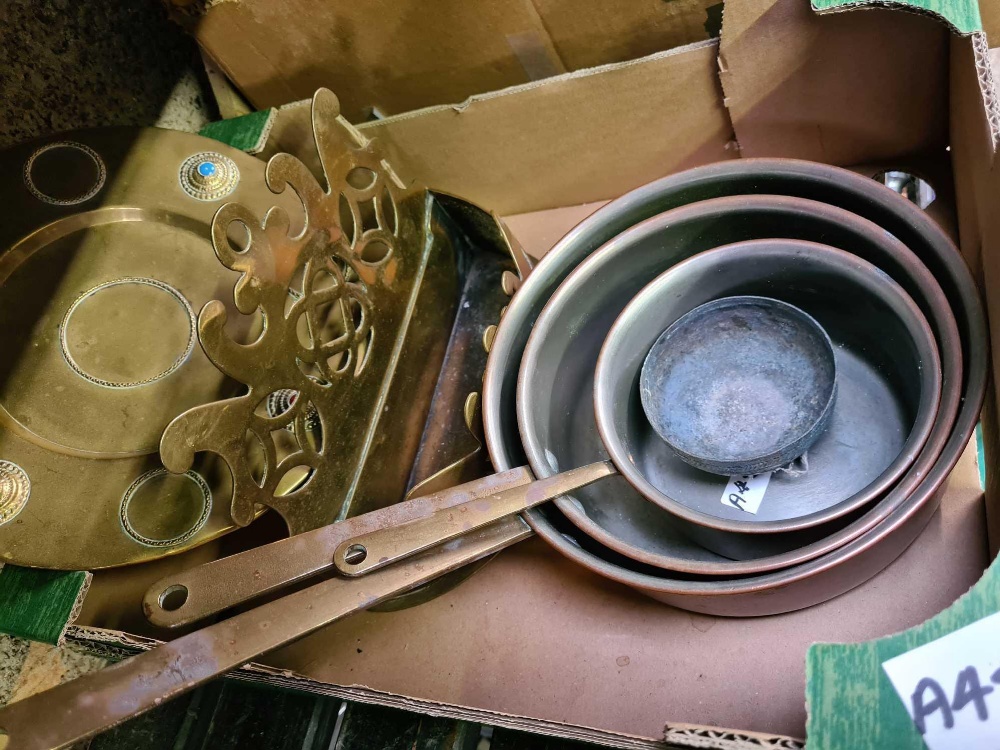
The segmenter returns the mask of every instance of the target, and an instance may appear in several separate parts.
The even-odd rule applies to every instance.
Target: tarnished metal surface
[[[490,461],[481,447],[482,429],[478,392],[469,392],[480,387],[487,356],[479,340],[483,329],[497,317],[520,281],[508,268],[529,268],[522,250],[510,240],[497,218],[458,198],[434,192],[435,226],[454,239],[462,277],[463,291],[417,457],[413,465],[412,480],[416,482],[406,499],[440,494],[444,497],[457,498],[450,489],[491,473]],[[328,569],[333,563],[333,552],[353,527],[335,525],[222,559],[165,579],[152,586],[144,599],[144,609],[154,624],[171,627],[191,623]],[[478,566],[469,566],[378,606],[391,609],[418,603],[448,588],[472,573]],[[184,586],[185,603],[167,612],[158,601],[168,588]],[[503,475],[496,476],[491,484],[473,483],[485,494],[503,489]],[[398,524],[406,520],[408,505],[389,510]]]
[[[27,749],[64,746],[151,707],[237,665],[359,609],[510,545],[531,534],[519,518],[508,518],[420,556],[358,578],[327,581],[198,632],[99,673],[0,710],[0,728],[9,733],[12,746]],[[900,497],[881,524],[829,555],[791,569],[734,580],[682,580],[633,570],[623,562],[608,563],[598,545],[586,542],[587,549],[562,539],[545,515],[529,511],[534,527],[562,552],[602,574],[637,587],[658,598],[696,611],[748,615],[782,611],[821,601],[856,585],[895,557],[910,542],[934,510],[937,489],[958,456],[947,453],[948,447],[963,447],[975,422],[963,410],[941,459],[922,480],[912,483],[913,495]],[[493,459],[502,466],[510,451],[520,452],[516,440],[505,445],[505,424],[496,422],[502,409],[511,415],[514,386],[510,374],[511,358],[519,359],[527,331],[551,290],[580,259],[604,241],[587,235],[588,229],[599,235],[611,228],[613,236],[636,220],[635,212],[649,211],[672,184],[669,179],[624,197],[572,232],[519,291],[494,336],[485,389],[487,436]],[[918,244],[933,272],[941,276],[957,310],[967,359],[973,364],[963,394],[966,407],[978,413],[986,374],[985,329],[972,282],[950,244],[920,214],[908,215],[898,206],[866,194],[866,188],[838,169],[800,165],[809,189],[818,182],[848,203],[859,195],[886,229]],[[718,194],[720,169],[724,184],[738,190],[741,176],[753,186],[765,180],[773,192],[795,164],[745,161],[757,173],[727,172],[721,167],[670,178],[680,182],[705,178],[704,188]],[[60,720],[39,725],[35,718],[53,700],[63,708]],[[935,331],[943,351],[954,343],[941,338],[948,329],[935,319]],[[950,369],[945,382],[955,390],[962,373]],[[842,183],[853,186],[845,195],[835,192]],[[789,190],[802,186],[793,179],[786,183]],[[947,425],[937,442],[938,449],[947,436]]]
[[[338,116],[338,103],[330,92],[319,92],[314,108],[314,133],[325,173],[318,178],[292,157],[279,156],[266,167],[247,155],[197,136],[156,130],[111,130],[63,135],[53,142],[6,151],[0,160],[18,180],[4,189],[11,213],[0,232],[0,314],[6,322],[0,384],[0,459],[20,467],[32,488],[5,503],[0,528],[0,561],[51,568],[98,569],[180,552],[248,522],[271,506],[281,513],[293,534],[396,501],[404,496],[458,302],[458,271],[452,238],[431,215],[427,191],[401,183],[373,146]]]
[[[177,627],[195,622],[334,567],[334,553],[345,540],[381,528],[404,524],[427,516],[439,510],[491,496],[528,483],[534,478],[525,467],[514,469],[426,495],[208,563],[165,577],[151,586],[143,598],[143,609],[152,624],[164,627]],[[170,591],[183,591],[183,603],[164,608]]]
[[[912,299],[892,280],[857,255],[799,240],[754,240],[704,252],[678,264],[651,283],[622,312],[603,345],[597,367],[595,392],[596,424],[603,444],[622,472],[643,497],[667,511],[689,536],[720,555],[763,565],[773,564],[772,556],[790,549],[801,555],[806,542],[828,538],[845,525],[842,520],[870,505],[905,473],[926,443],[938,413],[941,379],[940,362],[932,331]],[[835,343],[839,391],[828,431],[799,463],[771,477],[766,496],[754,515],[723,501],[728,480],[690,471],[652,431],[634,401],[645,352],[665,325],[706,300],[740,293],[767,293],[798,305],[815,316]],[[641,259],[641,249],[662,244],[656,228],[675,225],[673,214],[697,209],[693,207],[666,214],[621,237],[623,250],[631,245],[636,273],[653,272]],[[722,575],[735,566],[723,563],[714,568]],[[663,545],[664,563],[671,558],[669,546]],[[822,542],[809,548],[814,553],[823,549]]]
[[[196,311],[236,282],[239,275],[217,263],[208,230],[222,200],[188,195],[181,186],[186,169],[210,162],[230,164],[225,195],[260,213],[277,202],[297,232],[303,221],[301,206],[289,195],[276,198],[264,186],[264,164],[245,154],[196,135],[153,129],[112,128],[59,135],[45,142],[16,147],[0,153],[1,195],[5,209],[0,231],[0,465],[0,481],[0,562],[59,569],[92,569],[134,563],[190,549],[235,528],[227,507],[232,484],[225,466],[211,456],[197,456],[188,475],[175,477],[165,472],[158,455],[158,439],[169,421],[189,408],[236,394],[236,385],[210,363],[194,337]],[[229,301],[230,335],[241,341],[256,334],[256,320],[238,315]]]
[[[875,225],[839,209],[809,200],[759,196],[715,199],[672,210],[630,229],[587,258],[549,299],[536,323],[520,364],[519,429],[536,475],[552,471],[551,460],[578,465],[607,455],[594,415],[593,378],[601,347],[618,314],[651,278],[696,254],[724,243],[773,236],[776,226],[799,239],[821,238],[877,265],[901,281],[926,310],[945,362],[943,382],[952,382],[962,374],[958,334],[948,304],[934,278],[906,247]],[[959,392],[946,393],[936,415],[927,402],[919,418],[923,428],[913,431],[920,395],[916,390],[896,387],[886,374],[896,372],[889,338],[861,353],[855,345],[837,349],[842,386],[831,434],[814,449],[808,473],[773,476],[768,501],[753,524],[745,523],[745,513],[720,503],[728,480],[703,474],[669,455],[656,461],[657,437],[641,443],[650,449],[646,471],[667,474],[673,491],[691,507],[713,510],[721,525],[738,534],[780,532],[780,538],[743,540],[757,549],[748,561],[732,561],[691,542],[680,530],[675,518],[660,511],[622,478],[555,500],[560,511],[587,535],[630,558],[665,569],[710,575],[742,575],[787,567],[821,555],[845,543],[845,535],[832,533],[819,541],[790,534],[787,521],[805,503],[806,514],[824,497],[830,506],[854,496],[859,505],[883,494],[905,469],[910,457],[903,449],[906,441],[936,440],[939,450],[958,407]],[[742,274],[702,265],[703,273],[693,274],[683,292],[691,307],[712,298],[710,287],[722,296],[741,289]],[[853,308],[839,304],[823,312],[843,335],[855,340]],[[571,429],[561,431],[546,414],[567,414]],[[665,252],[661,227],[670,225],[672,252]],[[628,351],[638,369],[645,351]],[[912,363],[912,350],[902,347],[898,355]],[[778,542],[787,545],[784,552],[763,546]],[[854,468],[848,476],[840,468],[845,461]],[[932,447],[922,460],[931,461],[936,448]],[[870,445],[864,452],[855,448],[860,442]],[[710,519],[697,514],[697,522],[711,523]]]
[[[902,485],[851,526],[864,529],[854,540],[809,562],[780,570],[737,580],[691,580],[650,573],[647,567],[633,566],[578,536],[572,542],[563,534],[573,534],[563,514],[549,505],[525,514],[536,532],[569,558],[605,576],[633,586],[657,598],[683,608],[721,615],[760,615],[792,610],[830,598],[860,584],[895,558],[916,535],[934,510],[938,490],[967,444],[978,419],[988,373],[989,345],[977,287],[957,250],[940,228],[916,207],[872,180],[834,167],[800,161],[769,159],[743,159],[680,173],[639,188],[600,209],[566,235],[534,269],[510,305],[494,341],[484,387],[484,416],[488,448],[498,470],[524,462],[514,402],[518,365],[533,324],[552,292],[590,253],[632,225],[671,208],[724,195],[736,196],[762,193],[812,198],[850,211],[877,224],[882,235],[911,248],[939,284],[954,313],[960,337],[957,342],[924,299],[917,300],[932,323],[944,362],[943,400],[938,420],[924,449],[932,458],[919,462],[922,475],[909,474]],[[916,298],[912,277],[884,268]],[[825,242],[838,246],[845,236],[833,225]],[[959,347],[962,356],[950,356]]]
[[[683,460],[699,469],[724,476],[761,474],[782,467],[805,453],[827,428],[836,394],[836,363],[830,338],[813,317],[794,306],[769,297],[735,296],[707,302],[678,319],[654,341],[641,367],[640,400],[652,428]],[[632,305],[657,304],[647,287],[622,314],[626,315]]]

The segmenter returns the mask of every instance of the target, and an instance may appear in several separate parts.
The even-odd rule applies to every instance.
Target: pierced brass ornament
[[[404,346],[429,333],[424,309],[450,307],[454,273],[430,275],[426,272],[438,246],[428,240],[425,224],[429,205],[426,190],[404,186],[374,145],[339,116],[339,104],[332,92],[320,89],[313,101],[312,124],[325,185],[297,157],[278,153],[266,167],[267,186],[276,194],[294,192],[306,211],[303,231],[292,231],[286,211],[276,207],[262,214],[236,202],[223,205],[212,222],[212,242],[219,262],[240,274],[232,295],[240,314],[263,316],[261,337],[247,345],[233,340],[227,332],[228,312],[220,300],[207,303],[198,317],[198,336],[205,353],[222,372],[247,386],[247,393],[226,400],[198,406],[177,417],[165,430],[159,447],[164,465],[174,472],[188,471],[199,451],[221,455],[233,474],[232,517],[240,526],[250,523],[259,507],[272,507],[281,514],[293,535],[329,523],[346,514],[354,497],[362,490],[362,474],[374,444],[392,434],[392,424],[410,419],[388,408],[389,392],[407,381],[401,372],[426,366],[413,352],[403,358]],[[402,487],[394,497],[380,498],[380,505],[402,499]],[[436,258],[436,263],[454,263],[452,258]]]

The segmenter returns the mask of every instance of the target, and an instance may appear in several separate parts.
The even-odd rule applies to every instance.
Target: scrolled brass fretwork
[[[233,473],[232,517],[237,524],[249,524],[260,505],[277,509],[294,534],[333,521],[356,489],[358,474],[383,418],[383,403],[399,363],[398,351],[409,327],[429,255],[423,227],[424,191],[406,190],[374,145],[339,116],[339,105],[333,93],[321,89],[313,101],[313,128],[325,185],[297,157],[279,153],[267,164],[267,184],[274,193],[292,190],[305,208],[305,227],[295,232],[285,211],[275,207],[262,216],[238,203],[225,204],[214,217],[211,240],[220,263],[241,274],[234,288],[235,307],[245,315],[262,315],[264,322],[261,338],[244,345],[226,334],[227,314],[221,301],[208,302],[198,317],[199,340],[206,354],[222,372],[247,386],[245,395],[193,408],[175,419],[165,430],[160,446],[163,464],[176,473],[187,470],[201,450],[219,454]]]

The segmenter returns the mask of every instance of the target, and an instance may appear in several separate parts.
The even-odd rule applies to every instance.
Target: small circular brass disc
[[[212,492],[207,482],[198,472],[190,471],[183,474],[175,475],[161,468],[152,470],[139,477],[126,491],[122,501],[120,517],[124,531],[141,544],[152,547],[169,547],[181,544],[195,536],[208,519],[212,505]]]
[[[237,200],[263,215],[274,204],[286,209],[294,226],[303,224],[302,204],[292,195],[275,195],[266,188],[263,162],[222,144],[195,135],[155,129],[109,128],[71,133],[0,152],[0,194],[5,216],[0,225],[0,406],[0,562],[57,569],[95,569],[139,562],[183,551],[236,528],[229,514],[233,478],[222,460],[205,453],[186,474],[169,474],[159,461],[159,440],[167,424],[192,407],[238,395],[244,387],[228,378],[206,357],[198,342],[197,315],[210,299],[226,302],[228,331],[236,341],[250,342],[259,334],[260,320],[236,310],[231,289],[240,275],[220,264],[211,243],[210,221],[224,200]]]
[[[7,523],[17,515],[25,506],[29,498],[31,489],[29,477],[21,467],[9,461],[0,461],[0,524]]]

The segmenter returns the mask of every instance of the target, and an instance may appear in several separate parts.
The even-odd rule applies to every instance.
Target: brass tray
[[[216,369],[196,344],[196,311],[239,277],[214,259],[207,228],[223,197],[265,209],[274,199],[263,186],[263,164],[241,152],[197,136],[155,129],[116,128],[67,133],[43,142],[15,147],[0,154],[0,199],[6,210],[0,229],[0,451],[0,560],[24,565],[84,569],[137,562],[202,543],[234,527],[225,504],[217,501],[231,492],[231,479],[217,460],[201,460],[188,475],[170,476],[157,459],[160,434],[172,418],[193,406],[233,392],[235,385]],[[290,216],[301,225],[302,209],[285,199]],[[251,334],[251,323],[231,329],[237,337]]]

